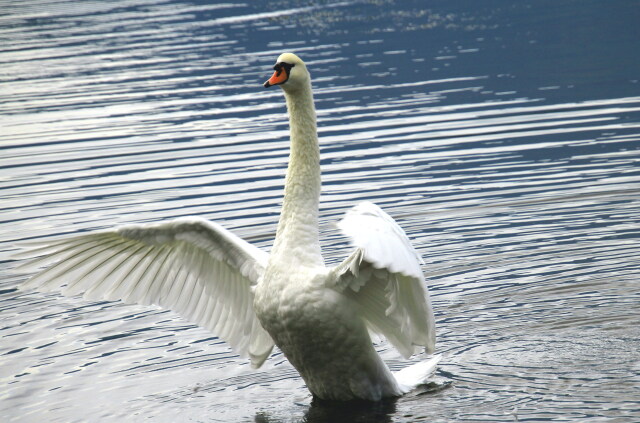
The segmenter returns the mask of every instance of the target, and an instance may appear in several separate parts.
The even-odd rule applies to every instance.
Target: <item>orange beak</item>
[[[282,68],[276,70],[273,75],[269,80],[264,83],[264,87],[267,88],[273,85],[278,85],[283,83],[287,81],[289,76],[286,70]]]

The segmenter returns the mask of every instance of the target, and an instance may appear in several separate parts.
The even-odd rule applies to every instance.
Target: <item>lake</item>
[[[287,0],[228,3],[177,0],[67,1],[63,0],[5,1],[0,2],[0,418],[6,422],[150,421],[155,422],[444,422],[585,421],[628,422],[640,420],[640,58],[637,30],[640,8],[635,1],[329,1]],[[436,316],[437,351],[444,356],[432,384],[397,400],[362,406],[313,402],[300,377],[277,349],[262,368],[254,371],[215,336],[166,310],[16,290],[26,276],[12,273],[18,243],[41,238],[194,215],[214,220],[267,251],[271,246],[279,213],[288,153],[288,124],[282,92],[262,87],[279,53],[293,50],[306,61],[313,78],[322,158],[321,236],[327,264],[337,264],[351,251],[334,225],[349,207],[364,199],[377,203],[401,224],[425,261],[424,269]],[[376,348],[394,370],[408,365],[384,340]]]

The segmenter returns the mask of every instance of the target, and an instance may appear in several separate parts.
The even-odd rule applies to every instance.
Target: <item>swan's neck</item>
[[[319,241],[318,218],[318,208],[321,182],[315,108],[310,84],[301,90],[291,93],[285,93],[290,122],[291,144],[289,163],[286,176],[283,205],[272,252],[272,256],[294,265],[323,265]]]

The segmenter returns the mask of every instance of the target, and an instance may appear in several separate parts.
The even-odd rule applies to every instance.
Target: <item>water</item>
[[[148,0],[76,2],[46,0],[19,2],[2,1],[0,9],[0,222],[1,228],[0,265],[0,417],[6,422],[139,421],[309,422],[588,421],[626,422],[640,420],[639,240],[640,236],[640,60],[636,28],[640,11],[634,1],[435,1],[275,2],[223,3]],[[363,407],[313,403],[300,378],[279,352],[255,372],[213,335],[157,308],[97,302],[15,290],[24,277],[13,275],[10,257],[18,241],[191,215],[213,219],[266,250],[271,244],[279,211],[288,144],[288,126],[281,92],[261,88],[278,54],[288,49],[301,54],[312,71],[320,126],[323,178],[321,227],[327,262],[336,263],[350,251],[332,224],[357,200],[374,200],[402,224],[423,257],[437,319],[438,351],[445,355],[433,385],[399,400]],[[377,348],[394,369],[406,365],[385,342]]]

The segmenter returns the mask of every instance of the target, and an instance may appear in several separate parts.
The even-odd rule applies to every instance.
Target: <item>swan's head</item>
[[[278,58],[274,67],[275,72],[271,78],[263,84],[265,88],[275,85],[279,85],[286,91],[295,91],[309,84],[310,80],[309,74],[304,63],[299,57],[292,53],[283,53]]]

